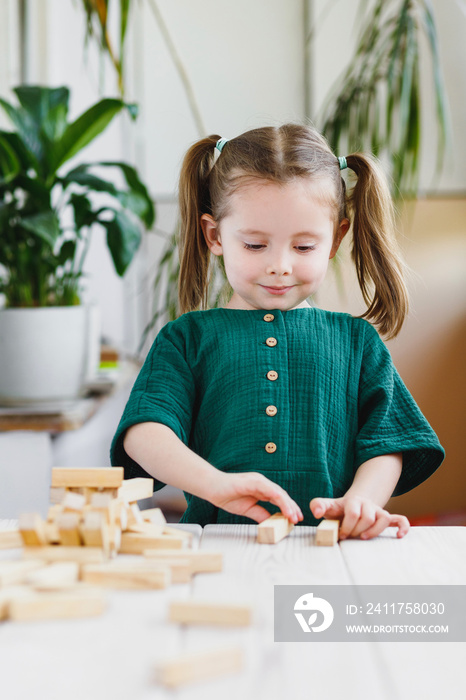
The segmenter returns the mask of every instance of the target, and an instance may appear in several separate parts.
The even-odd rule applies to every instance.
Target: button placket
[[[270,454],[274,453],[277,449],[276,443],[272,442],[268,442],[265,446],[266,452]],[[274,370],[269,370],[267,373],[267,378],[271,381],[276,381],[278,378],[278,372]],[[268,347],[276,347],[278,340],[272,336],[267,338],[265,342]],[[266,409],[266,414],[269,416],[274,416],[277,412],[277,408],[273,405],[269,405]],[[267,314],[262,318],[267,322],[272,322],[275,318],[273,314]]]

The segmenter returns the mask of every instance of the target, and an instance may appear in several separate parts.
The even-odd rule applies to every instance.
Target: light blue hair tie
[[[346,157],[338,157],[339,164],[340,170],[346,169],[348,167],[346,159]]]
[[[220,138],[217,142],[215,148],[221,153],[223,148],[225,145],[229,140],[228,138]]]

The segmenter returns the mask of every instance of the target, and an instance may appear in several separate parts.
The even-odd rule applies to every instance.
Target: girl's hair
[[[178,291],[181,313],[207,307],[210,265],[210,253],[201,228],[200,217],[206,212],[218,223],[229,214],[232,195],[242,187],[255,181],[286,184],[300,177],[317,183],[320,200],[331,205],[335,213],[335,233],[339,223],[351,213],[353,237],[351,253],[363,297],[369,309],[360,317],[372,320],[382,334],[390,338],[399,333],[408,310],[408,294],[404,279],[405,266],[396,241],[394,209],[386,177],[378,160],[368,154],[356,153],[346,156],[347,164],[358,177],[351,193],[347,194],[337,158],[332,152],[324,137],[311,126],[289,123],[281,126],[253,129],[228,141],[217,159],[215,146],[220,136],[212,135],[200,140],[190,147],[183,161],[179,185],[180,218],[180,273]]]

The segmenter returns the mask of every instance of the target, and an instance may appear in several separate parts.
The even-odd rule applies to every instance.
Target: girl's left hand
[[[310,503],[310,509],[315,518],[340,519],[339,539],[354,538],[368,539],[378,536],[387,526],[398,526],[397,538],[403,538],[409,530],[410,524],[407,518],[402,515],[391,514],[367,498],[354,496],[346,496],[338,498],[313,498]]]

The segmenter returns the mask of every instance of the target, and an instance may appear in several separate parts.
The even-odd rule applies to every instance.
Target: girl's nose
[[[266,266],[266,273],[280,275],[291,274],[292,270],[291,263],[287,255],[276,255]]]

